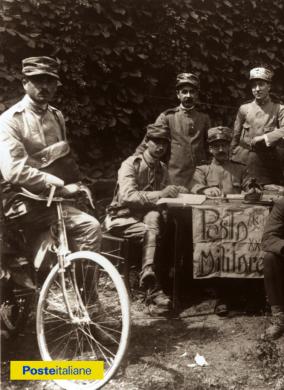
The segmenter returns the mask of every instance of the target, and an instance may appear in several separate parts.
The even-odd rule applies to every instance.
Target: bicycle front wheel
[[[113,265],[105,258],[99,254],[87,251],[81,251],[68,255],[65,263],[69,265],[65,268],[64,277],[67,297],[72,314],[69,315],[65,302],[62,289],[61,276],[58,265],[52,269],[43,286],[40,295],[37,310],[37,337],[42,360],[104,360],[104,379],[93,381],[56,381],[60,386],[66,389],[80,389],[89,390],[98,389],[108,382],[115,373],[121,362],[127,350],[130,328],[130,312],[128,294],[121,276]]]

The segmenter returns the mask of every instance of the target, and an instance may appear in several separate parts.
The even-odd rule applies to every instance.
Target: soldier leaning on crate
[[[169,175],[172,184],[184,186],[188,188],[196,166],[207,160],[206,145],[207,130],[210,128],[210,121],[209,116],[196,110],[196,105],[200,87],[199,79],[196,75],[189,73],[182,73],[177,76],[176,85],[176,89],[177,97],[180,102],[179,106],[165,111],[159,115],[154,124],[165,126],[169,129],[171,140],[168,165]],[[142,153],[146,145],[145,138],[136,150],[136,154]]]
[[[160,284],[160,276],[158,273],[157,260],[157,249],[160,242],[164,226],[164,219],[162,214],[157,208],[156,204],[159,199],[163,197],[175,198],[179,192],[187,192],[186,188],[181,187],[169,184],[168,172],[166,166],[161,160],[168,148],[170,141],[169,130],[163,126],[159,125],[148,125],[145,139],[146,143],[146,150],[141,154],[127,158],[122,164],[118,172],[118,179],[116,191],[114,198],[109,208],[105,222],[105,226],[110,233],[123,237],[136,239],[143,243],[142,258],[142,271],[140,275],[140,285],[147,291],[146,302],[155,305],[161,312],[170,310],[170,300],[161,289]]]
[[[49,104],[56,92],[59,82],[59,64],[56,60],[49,57],[42,56],[26,58],[22,61],[23,85],[26,94],[19,102],[11,107],[0,116],[0,170],[4,180],[4,187],[5,213],[11,217],[17,217],[17,221],[26,231],[31,243],[34,244],[36,237],[56,220],[56,207],[47,208],[40,202],[32,200],[24,201],[15,198],[15,194],[21,186],[36,194],[48,194],[51,185],[57,186],[56,193],[66,197],[80,186],[71,184],[80,180],[79,170],[70,150],[66,137],[65,122],[61,112]],[[66,214],[66,227],[70,235],[74,249],[100,251],[101,231],[99,222],[93,217],[72,206],[64,204],[63,208]]]
[[[251,102],[243,105],[239,108],[234,126],[234,133],[231,145],[232,160],[247,165],[249,175],[255,178],[259,184],[276,184],[283,183],[282,165],[284,152],[283,144],[284,130],[284,106],[271,101],[270,94],[271,82],[273,74],[268,68],[261,67],[251,69],[250,74],[252,93],[255,99]]]

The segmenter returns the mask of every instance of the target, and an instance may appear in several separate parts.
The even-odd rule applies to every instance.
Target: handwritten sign
[[[193,246],[194,278],[228,277],[239,278],[258,278],[263,277],[263,258],[264,254],[261,248],[261,240],[265,223],[269,213],[269,209],[263,206],[245,205],[232,205],[218,205],[193,207],[192,213],[193,229]]]

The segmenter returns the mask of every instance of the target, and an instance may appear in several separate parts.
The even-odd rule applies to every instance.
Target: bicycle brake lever
[[[84,185],[81,185],[80,187],[80,191],[84,192],[89,201],[92,208],[95,209],[95,205],[94,205],[90,189]]]

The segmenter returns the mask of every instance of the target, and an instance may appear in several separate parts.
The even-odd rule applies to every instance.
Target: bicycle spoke
[[[110,331],[111,332],[116,333],[120,335],[121,335],[121,331],[119,331],[110,327],[103,325],[97,323],[91,322],[92,324],[100,329],[104,328],[105,329]]]
[[[81,330],[84,334],[95,342],[102,354],[106,362],[111,362],[110,358],[105,354],[104,350],[108,352],[108,353],[114,357],[115,357],[115,354],[107,348],[97,340],[90,334],[89,334],[86,332],[81,328]]]
[[[107,260],[103,259],[101,264],[95,260],[97,255],[86,251],[86,258],[70,256],[70,262],[64,273],[64,280],[65,290],[62,289],[62,277],[57,268],[52,271],[43,287],[43,292],[40,297],[37,321],[39,343],[41,354],[44,360],[103,360],[105,367],[105,379],[96,381],[72,381],[71,389],[79,390],[83,389],[90,390],[98,389],[107,381],[117,368],[121,360],[127,345],[127,338],[129,326],[128,294],[119,275],[115,269],[108,271],[111,266]],[[123,289],[123,296],[120,295],[119,289]],[[106,262],[107,267],[103,268]],[[66,309],[70,308],[71,313]]]
[[[69,321],[71,320],[69,318],[65,318],[64,320],[64,318],[59,316],[60,315],[57,315],[52,312],[46,310],[42,311],[47,315],[57,319],[57,321],[65,321],[67,323]],[[54,321],[54,320],[50,318],[51,319],[46,319],[48,320],[52,321],[50,322]]]
[[[61,324],[57,326],[53,327],[49,330],[46,330],[46,334],[49,334],[51,332],[58,332],[59,328],[63,328],[61,327],[66,326],[66,323],[62,323],[64,324]],[[49,323],[53,323],[52,321]]]

